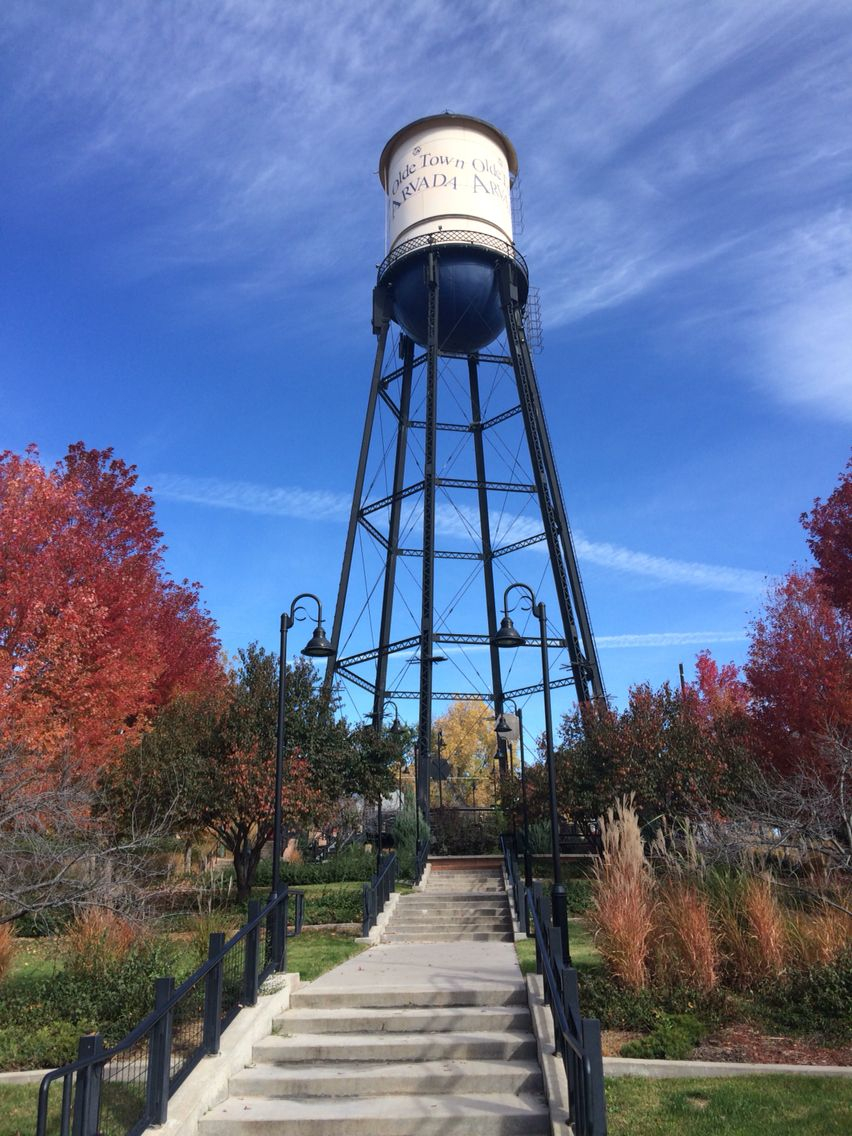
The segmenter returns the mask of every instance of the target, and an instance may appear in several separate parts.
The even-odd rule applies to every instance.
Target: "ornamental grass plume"
[[[793,913],[788,928],[788,936],[791,954],[797,964],[807,967],[817,965],[829,965],[852,949],[852,917],[839,907],[822,900],[815,909]],[[845,905],[848,911],[850,903],[847,898]]]
[[[776,978],[784,971],[788,958],[788,941],[785,915],[777,899],[771,879],[765,876],[753,876],[746,881],[743,891],[743,907],[750,940],[750,962],[751,978]]]
[[[681,879],[666,880],[662,896],[657,903],[655,916],[653,964],[656,978],[665,986],[680,985],[704,993],[712,991],[718,985],[720,960],[717,934],[712,923],[708,898],[693,884]]]
[[[10,969],[17,950],[17,942],[12,925],[4,922],[0,927],[0,983],[5,979]]]
[[[63,946],[67,969],[79,977],[95,981],[100,980],[116,965],[122,962],[139,936],[136,930],[130,922],[111,910],[92,907],[86,909],[70,924],[65,933]]]
[[[649,942],[654,920],[654,878],[647,860],[637,812],[632,797],[625,798],[600,821],[603,854],[595,863],[592,884],[592,904],[589,919],[594,930],[596,945],[614,977],[633,990],[644,988],[648,979]]]

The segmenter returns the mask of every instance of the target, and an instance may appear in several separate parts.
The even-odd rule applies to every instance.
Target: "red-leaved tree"
[[[802,514],[801,521],[808,534],[808,545],[817,563],[815,572],[817,580],[833,604],[848,616],[852,618],[852,458],[840,477],[838,485],[824,503],[817,497],[810,513]]]
[[[707,651],[698,656],[695,682],[679,690],[664,682],[657,690],[646,683],[631,687],[627,706],[621,713],[601,701],[580,708],[562,720],[556,758],[560,801],[577,820],[592,821],[619,798],[633,793],[643,822],[722,810],[734,791],[743,762],[748,719],[746,710],[747,692],[733,663],[719,667]]]
[[[753,736],[752,747],[762,765],[786,776],[804,765],[818,772],[824,763],[825,739],[831,733],[846,736],[852,731],[852,617],[832,603],[815,572],[794,571],[772,587],[764,613],[754,621],[748,659],[745,669],[752,696]]]
[[[43,768],[61,756],[79,773],[92,774],[144,727],[151,713],[179,693],[197,691],[223,681],[215,624],[200,602],[198,585],[171,581],[164,568],[162,534],[155,525],[153,500],[148,489],[138,489],[135,468],[114,457],[111,450],[87,449],[81,441],[51,470],[44,469],[33,446],[23,455],[0,453],[0,739],[31,755]]]

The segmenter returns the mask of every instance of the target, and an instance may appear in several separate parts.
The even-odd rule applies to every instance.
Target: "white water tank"
[[[429,248],[437,249],[439,277],[439,346],[447,352],[469,353],[489,344],[504,327],[496,271],[501,260],[512,259],[522,268],[521,283],[526,289],[526,268],[513,246],[510,191],[517,172],[517,156],[509,139],[493,125],[469,116],[446,113],[420,119],[397,131],[384,147],[380,160],[379,175],[387,196],[387,255],[380,269],[380,279],[391,286],[394,302],[394,318],[415,342],[426,343],[428,291],[425,272]]]

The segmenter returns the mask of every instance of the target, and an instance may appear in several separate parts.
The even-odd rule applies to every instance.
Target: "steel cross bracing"
[[[327,677],[367,696],[374,722],[380,722],[388,699],[417,701],[420,760],[416,772],[417,800],[428,817],[433,702],[483,701],[499,714],[505,699],[525,699],[542,691],[542,682],[517,683],[507,690],[517,652],[499,652],[494,644],[504,583],[516,580],[512,555],[545,543],[549,556],[534,563],[536,574],[548,565],[557,616],[547,647],[568,653],[567,677],[551,680],[551,689],[572,688],[581,703],[604,693],[597,656],[523,322],[514,264],[505,260],[496,265],[509,349],[465,355],[441,353],[437,337],[440,297],[439,252],[431,248],[423,264],[428,294],[428,341],[424,352],[403,335],[393,338],[391,290],[380,283],[374,291],[373,326],[377,342],[332,630],[338,657],[329,661]],[[480,582],[484,604],[477,632],[464,632],[453,626],[453,611],[473,579]],[[471,685],[458,690],[434,689],[433,670],[438,661],[462,673]],[[466,575],[448,603],[436,591],[436,567]],[[453,462],[445,456],[463,446],[470,466],[467,476],[449,476]],[[444,520],[440,533],[453,532],[459,547],[435,547],[439,498]],[[483,671],[466,650],[488,648]],[[449,421],[446,411],[454,399],[461,412],[459,421]],[[501,523],[508,500],[518,501],[507,526]],[[524,631],[526,646],[541,649],[541,640]],[[505,405],[490,401],[499,379]],[[508,436],[521,438],[516,452],[505,443]],[[501,461],[509,476],[493,476]],[[460,659],[475,672],[475,680],[458,664]],[[422,561],[417,575],[410,568],[411,559]],[[403,681],[413,667],[417,682]],[[389,359],[398,339],[398,357]]]
[[[525,334],[516,267],[509,260],[503,260],[498,271],[506,327],[531,454],[561,615],[569,640],[569,657],[578,696],[583,702],[605,694],[574,548],[540,398],[531,356]],[[582,646],[577,629],[577,622],[582,636]]]

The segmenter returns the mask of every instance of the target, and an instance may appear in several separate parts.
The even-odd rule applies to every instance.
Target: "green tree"
[[[233,856],[239,897],[248,895],[263,848],[272,839],[278,688],[277,657],[254,643],[239,652],[238,662],[220,698],[182,698],[164,709],[138,743],[126,749],[117,767],[108,774],[105,786],[112,809],[129,823],[132,817],[167,818],[171,832],[183,834],[203,828],[215,834]],[[321,824],[341,794],[360,791],[358,764],[345,721],[336,719],[334,701],[328,697],[312,664],[298,659],[287,671],[285,726],[285,773],[282,798],[284,823],[289,832]]]

